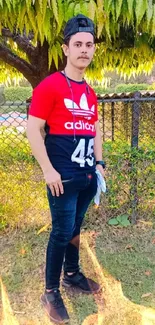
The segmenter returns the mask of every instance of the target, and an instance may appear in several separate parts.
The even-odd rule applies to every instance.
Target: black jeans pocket
[[[71,179],[66,179],[62,180],[62,184],[69,183],[73,181],[74,180],[73,176]]]

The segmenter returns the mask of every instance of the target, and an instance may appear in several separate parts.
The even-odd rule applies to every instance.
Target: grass
[[[138,222],[138,225],[127,229],[122,228],[110,227],[103,223],[99,226],[95,224],[95,231],[87,231],[87,239],[89,246],[94,252],[102,268],[106,281],[110,275],[121,282],[124,295],[136,304],[140,304],[154,308],[155,306],[155,286],[154,282],[155,274],[155,245],[153,240],[155,237],[155,230],[149,225]],[[17,311],[17,318],[20,325],[37,324],[44,319],[44,312],[40,307],[40,303],[39,298],[44,289],[44,277],[45,255],[48,238],[50,229],[37,235],[38,228],[30,228],[24,231],[7,232],[1,236],[1,255],[0,260],[2,280],[6,287],[8,292],[11,305],[14,311]],[[73,293],[67,293],[62,289],[63,296],[68,307],[71,319],[71,325],[78,325],[83,324],[84,320],[91,315],[96,315],[99,302],[103,309],[104,301],[107,299],[105,291],[104,297],[87,296]],[[97,272],[97,268],[94,268],[86,250],[86,246],[82,240],[81,253],[81,264],[87,275],[99,280],[100,276]],[[90,222],[89,215],[85,223],[85,227]],[[151,293],[146,297],[141,297],[147,293]],[[122,324],[121,323],[106,323],[109,324]],[[28,323],[24,323],[26,318]],[[105,289],[107,284],[105,282]]]
[[[120,229],[114,230],[107,231],[107,227],[103,230],[100,236],[98,237],[96,245],[97,251],[97,255],[98,259],[103,266],[109,271],[112,276],[121,281],[123,291],[126,297],[127,297],[134,302],[139,304],[143,304],[146,306],[155,307],[155,285],[154,281],[155,277],[155,246],[152,242],[155,237],[155,231],[147,226],[143,229],[139,224],[136,228]],[[147,298],[141,297],[148,292],[152,294]],[[110,241],[107,237],[107,232],[110,237]]]

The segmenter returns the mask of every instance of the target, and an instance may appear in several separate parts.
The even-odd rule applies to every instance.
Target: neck
[[[65,72],[68,78],[69,78],[76,81],[82,81],[84,73],[84,69],[82,70],[80,70],[74,67],[74,68],[70,66],[67,64],[65,68]]]

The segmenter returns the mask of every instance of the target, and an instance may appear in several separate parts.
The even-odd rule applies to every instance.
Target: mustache
[[[89,57],[87,56],[83,56],[85,55],[78,57],[78,59],[89,59]]]

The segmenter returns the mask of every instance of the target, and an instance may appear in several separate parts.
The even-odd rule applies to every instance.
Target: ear
[[[63,51],[65,56],[68,56],[69,52],[69,49],[67,45],[65,44],[62,45],[62,49]]]

